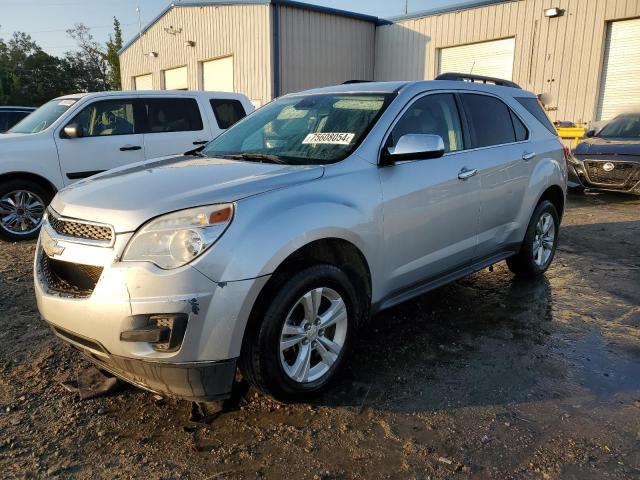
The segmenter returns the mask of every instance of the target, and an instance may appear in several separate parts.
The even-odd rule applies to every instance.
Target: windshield
[[[75,99],[56,99],[45,104],[18,123],[8,131],[11,133],[37,133],[47,128],[54,122],[78,100]]]
[[[640,139],[640,114],[634,114],[632,115],[621,115],[615,118],[598,132],[597,136],[603,138],[636,139]]]
[[[207,145],[202,153],[208,156],[230,156],[248,160],[295,164],[324,164],[337,162],[351,153],[361,142],[392,99],[390,94],[323,94],[282,98],[267,105],[232,127]]]

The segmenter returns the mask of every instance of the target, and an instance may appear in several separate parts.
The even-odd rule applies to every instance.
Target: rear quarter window
[[[231,99],[211,99],[210,102],[212,108],[219,128],[226,130],[238,121],[246,116],[246,113],[242,104],[240,101]]]
[[[543,109],[538,99],[531,97],[516,97],[515,99],[544,126],[548,130],[554,135],[557,135],[557,132],[553,124],[549,119]]]

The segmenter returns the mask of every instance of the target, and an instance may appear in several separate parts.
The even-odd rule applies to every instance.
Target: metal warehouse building
[[[532,92],[549,94],[553,100],[547,107],[551,119],[584,122],[608,119],[635,104],[640,104],[640,0],[480,0],[453,8],[435,10],[389,20],[285,0],[181,2],[170,6],[120,51],[123,88],[232,90],[244,93],[258,105],[289,92],[356,79],[395,80],[433,79],[438,73],[449,71],[483,74],[511,79]]]

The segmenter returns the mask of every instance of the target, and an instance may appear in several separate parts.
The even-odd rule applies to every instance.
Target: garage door
[[[512,80],[515,45],[515,38],[504,39],[453,47],[444,48],[440,49],[439,73],[453,72],[462,73],[468,73],[491,76],[508,80]]]
[[[640,19],[629,20],[612,22],[608,24],[602,72],[600,93],[597,114],[597,120],[608,120],[629,108],[630,102],[635,101],[637,104],[640,97],[640,54]]]
[[[188,90],[188,84],[187,67],[185,66],[181,67],[164,71],[164,88],[167,90]]]
[[[138,76],[134,78],[134,84],[135,90],[153,90],[153,78],[152,74],[148,74],[144,75]]]
[[[213,91],[234,92],[233,60],[233,56],[226,57],[209,61],[203,62],[202,66],[203,78],[203,88],[207,91]]]

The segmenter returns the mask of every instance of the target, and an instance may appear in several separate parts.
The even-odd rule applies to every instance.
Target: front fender
[[[338,175],[240,200],[237,204],[237,210],[232,224],[210,253],[192,264],[216,282],[228,282],[260,277],[271,274],[290,255],[305,245],[320,239],[335,238],[345,240],[355,245],[367,259],[376,258],[382,233],[382,222],[380,216],[380,191],[376,168],[359,173],[357,186],[350,175]],[[373,277],[376,262],[369,262]],[[369,174],[372,178],[361,178]]]
[[[5,139],[0,137],[0,176],[7,174],[24,173],[42,178],[58,190],[64,187],[64,183],[59,163],[56,145],[47,131],[35,134],[28,134],[10,137]]]

